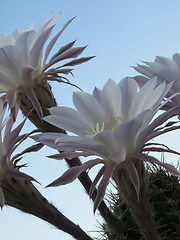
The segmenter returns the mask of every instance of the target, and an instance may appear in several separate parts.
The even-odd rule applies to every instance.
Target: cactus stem
[[[135,189],[131,181],[128,173],[126,169],[121,170],[121,172],[117,171],[114,175],[114,179],[116,182],[120,190],[123,194],[129,206],[136,221],[140,228],[142,233],[144,236],[146,240],[159,240],[161,239],[157,231],[155,223],[152,218],[152,213],[148,198],[148,185],[144,166],[142,162],[140,160],[136,159],[135,161],[134,159],[134,164],[136,167],[139,177],[140,182],[139,199],[137,198],[137,194]],[[118,180],[121,179],[121,181]]]
[[[7,204],[20,210],[27,213],[32,214],[49,223],[61,230],[69,234],[73,237],[78,240],[92,240],[79,226],[75,224],[66,217],[61,213],[41,195],[39,191],[34,187],[32,183],[26,180],[21,179],[7,178],[6,180],[7,182],[8,180],[15,190],[16,191],[11,191],[11,190],[4,186],[2,186],[3,192],[5,196],[6,204]]]

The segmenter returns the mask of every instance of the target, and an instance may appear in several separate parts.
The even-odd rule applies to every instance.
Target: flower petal
[[[103,166],[99,171],[92,183],[91,186],[89,190],[89,195],[92,199],[92,195],[95,189],[96,185],[97,184],[99,180],[102,176],[104,173],[106,169],[106,166]]]
[[[105,170],[104,175],[98,187],[97,194],[97,195],[94,202],[94,214],[96,210],[103,199],[103,198],[105,194],[106,189],[109,182],[109,180],[113,173],[114,169],[116,165],[117,164],[113,163],[108,165],[107,166]]]
[[[29,54],[29,62],[31,66],[35,68],[36,67],[40,65],[40,60],[42,59],[40,59],[42,51],[44,45],[51,33],[53,28],[53,26],[50,27],[43,32],[42,33],[38,38],[34,44],[34,45],[30,51]]]
[[[93,159],[95,160],[90,160],[80,166],[76,166],[69,169],[60,177],[47,186],[47,187],[56,186],[64,185],[73,181],[83,172],[90,168],[91,168],[96,165],[103,162],[101,159]]]
[[[66,22],[63,27],[55,36],[49,43],[46,49],[46,50],[43,62],[43,66],[44,66],[47,59],[49,55],[49,54],[51,51],[54,45],[60,36],[66,28],[72,21],[75,17],[73,17],[73,18]]]
[[[119,88],[116,83],[112,80],[110,79],[104,86],[101,95],[102,105],[106,115],[107,119],[109,120],[114,117],[121,117],[121,103],[122,101],[121,92]]]
[[[149,156],[146,154],[139,153],[135,156],[138,158],[143,161],[153,163],[155,163],[167,169],[171,174],[176,176],[180,175],[180,174],[174,166],[160,161],[154,157],[150,156]]]
[[[137,195],[137,199],[139,200],[139,196],[140,184],[138,173],[135,166],[134,167],[134,163],[130,161],[126,161],[126,163],[125,164],[129,174],[132,182],[136,191]]]
[[[26,92],[25,90],[27,96],[32,103],[32,104],[36,110],[40,118],[44,117],[43,116],[43,114],[41,106],[38,100],[36,95],[33,90],[34,89],[29,88],[27,90],[26,88]]]
[[[122,99],[122,110],[123,118],[128,119],[129,117],[129,110],[132,104],[137,93],[137,84],[135,80],[132,78],[129,77],[122,79],[118,85],[119,85],[121,91]]]
[[[94,97],[87,93],[81,92],[77,93],[74,93],[73,96],[73,101],[75,106],[77,110],[88,122],[93,124],[93,126],[96,126],[97,122],[98,123],[102,124],[105,118],[103,109],[101,107],[97,101]]]
[[[65,107],[55,107],[50,109],[49,110],[51,114],[50,116],[44,117],[44,120],[54,125],[59,128],[61,128],[65,130],[70,131],[78,135],[86,135],[85,129],[86,130],[91,131],[91,129],[88,122],[75,110],[71,108]]]
[[[92,154],[89,153],[87,152],[63,152],[63,153],[52,155],[47,157],[58,160],[66,159],[70,159],[81,156],[86,157]]]

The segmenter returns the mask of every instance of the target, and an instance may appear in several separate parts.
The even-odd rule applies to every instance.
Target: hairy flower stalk
[[[73,237],[78,240],[92,240],[79,226],[75,224],[66,217],[43,197],[37,189],[33,185],[30,181],[14,178],[6,178],[7,183],[13,187],[14,191],[11,190],[4,186],[2,188],[6,200],[6,204],[10,206],[14,207],[22,211],[33,215],[51,224],[61,230],[69,234]]]
[[[153,138],[162,134],[179,128],[179,126],[174,126],[168,125],[162,126],[168,119],[176,115],[180,107],[176,107],[171,109],[152,120],[157,112],[166,102],[162,102],[173,83],[167,85],[164,83],[156,88],[156,79],[151,79],[139,92],[135,80],[131,78],[125,78],[117,85],[114,81],[110,80],[106,83],[102,90],[95,88],[92,95],[82,92],[74,93],[73,98],[74,104],[77,110],[65,107],[56,107],[49,110],[51,114],[43,119],[57,127],[64,129],[73,133],[73,136],[66,135],[61,133],[44,133],[33,136],[35,140],[63,152],[49,157],[61,160],[65,158],[73,159],[73,157],[84,156],[82,157],[94,156],[94,159],[87,161],[80,166],[76,166],[68,170],[60,177],[47,186],[60,186],[74,181],[80,174],[96,165],[102,165],[97,175],[94,179],[89,190],[89,194],[91,197],[97,184],[98,186],[97,195],[94,202],[94,212],[98,208],[105,194],[106,188],[111,177],[115,178],[121,191],[121,185],[124,187],[130,207],[132,202],[136,202],[141,201],[138,206],[147,208],[147,214],[137,214],[138,222],[144,235],[149,239],[149,233],[146,231],[147,227],[153,227],[153,231],[152,236],[158,239],[158,235],[151,217],[147,221],[146,217],[151,215],[151,210],[148,205],[147,200],[147,191],[145,191],[146,185],[143,166],[142,162],[148,162],[165,167],[172,174],[179,175],[178,171],[171,165],[160,161],[155,158],[148,155],[147,152],[154,151],[164,151],[179,154],[171,149],[166,149],[162,148],[161,144],[148,142]],[[134,200],[129,197],[132,187],[134,192],[133,196]],[[132,212],[136,206],[132,205]],[[142,200],[146,199],[143,206]],[[135,159],[139,159],[137,165]],[[144,221],[145,225],[140,226]],[[117,179],[116,174],[118,174],[118,181]]]

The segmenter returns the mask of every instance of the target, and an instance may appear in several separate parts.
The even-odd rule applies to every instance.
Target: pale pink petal
[[[107,165],[106,169],[104,173],[104,175],[98,187],[97,194],[97,195],[94,202],[94,214],[96,210],[103,199],[104,197],[107,186],[109,184],[109,180],[113,173],[114,169],[116,165],[117,164],[113,163],[108,165]]]
[[[75,17],[73,17],[73,18],[66,22],[63,27],[56,35],[49,43],[46,49],[46,50],[43,62],[43,66],[44,66],[47,59],[49,55],[49,54],[51,51],[53,47],[57,40],[63,32],[72,21]]]
[[[179,71],[178,65],[172,60],[172,59],[160,56],[158,56],[155,58],[155,62],[161,63],[163,66],[165,68],[173,72],[178,73]]]
[[[139,153],[135,156],[138,158],[143,161],[157,164],[167,169],[171,174],[176,176],[180,175],[180,174],[174,166],[163,162],[161,161],[160,161],[154,157],[150,156],[149,156],[146,154]]]
[[[18,49],[14,46],[6,46],[2,48],[0,48],[0,71],[2,67],[3,68],[5,69],[6,73],[11,80],[14,84],[16,86],[18,86],[18,84],[21,84],[20,76],[20,72],[19,69],[21,69],[21,62],[20,55]]]
[[[149,67],[143,65],[137,64],[137,66],[133,67],[136,71],[150,78],[154,77],[153,76],[153,74],[149,71]],[[146,82],[146,77],[138,76],[135,77],[135,78],[140,86],[142,87],[147,81]]]
[[[57,146],[53,147],[59,150],[66,151],[78,151],[91,152],[92,155],[97,155],[102,157],[110,155],[107,149],[104,145],[97,141],[94,140],[93,141],[91,136],[87,137],[68,136],[65,135],[63,138],[61,137],[56,141],[57,145]],[[45,143],[45,141],[48,141],[47,138],[42,140],[40,137],[40,142]]]
[[[135,120],[128,121],[121,124],[120,124],[114,132],[114,138],[115,138],[118,145],[118,147],[126,147],[128,153],[129,152],[133,151],[133,148],[136,148],[136,138],[137,134],[140,129],[142,125],[143,124],[142,119],[133,119]]]
[[[44,70],[45,70],[56,63],[63,60],[70,58],[75,58],[79,56],[84,50],[86,47],[86,46],[84,47],[75,47],[70,49],[66,51],[54,58],[47,64],[45,66]]]
[[[40,118],[44,117],[43,116],[42,109],[40,104],[35,93],[34,93],[33,89],[29,88],[25,90],[27,96],[30,100],[32,103],[32,104],[36,110],[38,115],[39,115]]]
[[[96,56],[91,56],[93,57],[84,57],[77,59],[75,59],[69,62],[62,65],[61,67],[72,66],[78,65],[86,62],[90,60]]]
[[[4,142],[7,137],[10,137],[8,135],[10,132],[14,123],[14,121],[12,117],[9,117],[7,123],[6,121],[6,125],[5,132],[3,142]]]
[[[148,126],[147,127],[145,130],[140,133],[137,140],[137,144],[141,144],[140,143],[145,141],[146,142],[152,138],[152,137],[149,135],[153,133],[154,129],[155,129],[159,126],[161,125],[170,118],[178,114],[179,112],[180,114],[180,105],[179,107],[175,107],[171,109],[170,109],[165,112],[161,114]]]
[[[26,120],[26,118],[22,123],[17,126],[11,133],[6,135],[4,138],[4,144],[7,149],[9,149],[13,146],[11,145],[14,144],[17,140],[20,132],[22,128],[23,127]]]
[[[0,71],[0,88],[1,92],[7,92],[9,90],[14,88],[15,86],[14,82],[13,81],[9,75],[4,75],[6,74]]]
[[[11,160],[12,161],[22,155],[26,153],[35,152],[39,151],[44,145],[40,143],[33,145],[27,148],[20,153],[16,154]]]
[[[87,93],[83,92],[79,93],[77,92],[73,94],[73,101],[76,108],[79,113],[90,123],[91,123],[95,128],[97,123],[102,124],[104,121],[105,117],[103,109],[94,97]]]
[[[142,149],[144,150],[142,151],[150,152],[148,151],[153,152],[166,152],[175,154],[180,155],[180,153],[171,149],[162,148],[158,147],[157,148],[155,147],[146,147]]]
[[[22,80],[23,78],[24,83],[28,86],[32,81],[32,73],[34,69],[34,68],[28,65],[26,66],[24,66],[21,70]]]
[[[45,21],[39,30],[37,34],[38,34],[39,37],[46,29],[47,29],[54,26],[56,22],[58,17],[61,13],[62,12],[59,12],[56,14],[52,17],[51,18],[52,14],[49,14]]]
[[[114,136],[114,132],[111,130],[105,130],[100,132],[99,132],[92,138],[98,142],[102,143],[106,147],[109,152],[110,157],[112,154],[113,156],[117,155],[120,151],[120,147],[119,144],[120,146],[119,142],[117,146],[117,142]],[[121,146],[122,148],[122,145]]]
[[[70,159],[81,156],[86,157],[91,155],[91,153],[87,152],[64,152],[62,153],[49,156],[46,156],[53,159],[59,160],[66,159],[64,158]]]
[[[15,46],[19,49],[21,56],[22,61],[24,65],[28,65],[29,64],[28,53],[29,55],[30,46],[32,42],[32,40],[35,35],[35,31],[33,30],[31,31],[27,31],[21,34],[17,39],[15,43]]]
[[[122,79],[119,84],[118,84],[121,91],[122,99],[122,112],[123,116],[125,119],[129,117],[129,110],[134,99],[137,93],[137,84],[135,80],[132,78],[129,77]]]
[[[131,161],[126,161],[126,167],[128,171],[130,177],[136,191],[137,195],[137,199],[139,200],[139,195],[140,185],[138,173],[135,166],[134,167],[134,163]]]
[[[127,152],[126,148],[122,148],[121,152],[119,152],[121,153],[115,156],[109,156],[109,160],[113,160],[117,163],[115,164],[118,165],[122,163],[124,161],[125,161],[127,153]]]
[[[177,53],[173,55],[173,60],[175,61],[179,68],[180,68],[180,54],[178,53]]]
[[[88,134],[84,130],[91,131],[91,128],[88,122],[75,110],[71,108],[61,107],[50,108],[49,110],[51,114],[50,116],[44,117],[44,120],[57,127],[69,131],[73,132],[78,135],[84,135]]]
[[[161,106],[160,104],[163,100],[166,96],[169,91],[172,87],[174,83],[175,82],[172,82],[166,85],[164,90],[161,96],[157,102],[156,100],[156,102],[153,107],[154,107],[155,110],[159,105],[160,105],[161,108],[163,108],[161,107],[167,103],[165,102],[164,101],[162,105],[161,103]],[[161,86],[160,84],[159,86]]]
[[[18,105],[17,102],[18,104],[17,95],[17,89],[13,89],[8,91],[6,97],[7,95],[7,101],[9,105],[10,110],[11,108],[11,112],[13,119],[14,123],[15,121],[17,116],[18,108],[17,110]]]
[[[121,117],[121,110],[122,98],[120,89],[116,83],[112,80],[110,79],[104,86],[102,90],[101,96],[102,104],[104,111],[108,120],[114,117]]]
[[[29,62],[32,67],[36,67],[39,66],[39,63],[43,47],[49,36],[52,31],[53,27],[53,26],[47,29],[39,36],[30,52],[29,53]]]
[[[69,169],[60,177],[47,186],[47,187],[56,186],[64,185],[73,181],[83,172],[90,168],[91,168],[96,165],[104,162],[100,159],[93,159],[95,160],[90,160],[80,166],[76,166]]]
[[[96,99],[99,104],[102,105],[101,97],[101,93],[102,91],[96,87],[95,87],[93,91],[93,92],[92,96]]]
[[[76,41],[77,40],[73,41],[61,47],[58,51],[58,52],[55,53],[51,58],[49,62],[49,63],[47,63],[44,67],[44,70],[47,69],[48,64],[50,64],[51,61],[58,56],[68,50],[72,48]]]
[[[59,73],[57,74],[61,73],[64,74],[68,74],[72,72],[73,69],[71,68],[62,68],[58,67],[54,69],[51,69],[45,72],[46,75],[49,75],[52,76],[50,75],[54,76],[52,75]]]
[[[161,91],[160,96],[154,93],[156,92],[155,89],[157,82],[156,78],[149,80],[140,90],[134,99],[134,100],[129,111],[130,111],[130,118],[133,118],[139,114],[139,113],[152,107],[162,94],[163,92],[164,87],[165,89],[165,83]],[[154,101],[155,99],[155,103]]]
[[[151,62],[143,61],[144,64],[145,62],[146,66],[147,64],[149,68],[147,69],[152,73],[158,73],[159,75],[159,73],[163,67],[165,71],[165,68],[164,67],[161,63],[155,62]]]
[[[103,175],[105,171],[107,166],[103,166],[99,171],[92,183],[90,188],[89,191],[89,196],[92,197],[92,195],[95,189],[96,185],[100,179]]]
[[[168,128],[161,131],[156,131],[155,129],[154,133],[153,131],[151,135],[150,133],[148,137],[146,140],[146,141],[149,140],[150,140],[156,137],[166,133],[169,132],[176,130],[178,130],[180,127],[180,126],[174,126],[169,128]]]

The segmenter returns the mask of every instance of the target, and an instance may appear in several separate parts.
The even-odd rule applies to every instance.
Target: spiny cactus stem
[[[61,213],[41,195],[39,191],[34,187],[32,183],[26,180],[22,180],[14,178],[9,178],[5,180],[7,180],[15,190],[14,192],[5,187],[3,187],[2,186],[4,195],[5,195],[6,203],[7,204],[20,210],[27,213],[32,214],[49,223],[61,230],[69,234],[78,240],[92,240],[79,226],[75,224],[67,218]]]
[[[47,132],[56,132],[65,133],[65,131],[54,126],[40,119],[36,111],[34,110],[32,111],[33,106],[32,105],[30,101],[27,97],[25,93],[22,93],[19,95],[20,99],[20,107],[22,111],[25,116],[28,116],[29,119],[38,129],[43,130]],[[44,87],[45,87],[51,92],[52,96],[52,98],[45,92],[40,89],[35,88],[34,91],[41,105],[43,113],[43,117],[49,115],[49,111],[46,109],[57,106],[56,101],[54,97],[49,84],[45,82]],[[121,230],[125,227],[122,221],[114,215],[111,212],[103,201],[102,201],[98,208],[99,211],[101,215],[107,222],[114,227],[114,226],[119,225],[118,229]],[[91,187],[92,182],[87,173],[85,172],[84,172],[79,176],[79,180],[83,186],[87,193],[89,193],[90,185]],[[65,159],[65,160],[70,168],[76,166],[78,166],[82,164],[79,158],[74,158],[70,160],[69,159]],[[96,195],[97,191],[95,189],[92,199],[94,202]],[[114,224],[114,221],[116,221],[116,224]],[[29,115],[30,110],[31,112]]]
[[[119,187],[120,190],[123,194],[127,202],[128,206],[129,206],[136,221],[140,228],[142,233],[144,236],[146,240],[159,240],[161,239],[158,233],[156,228],[155,223],[152,218],[152,213],[148,198],[148,187],[145,170],[143,163],[139,160],[137,158],[134,162],[135,165],[139,176],[140,184],[139,199],[137,198],[137,194],[135,189],[131,181],[128,173],[126,169],[121,170],[121,177],[117,172],[114,179]],[[119,179],[121,179],[120,183]]]

